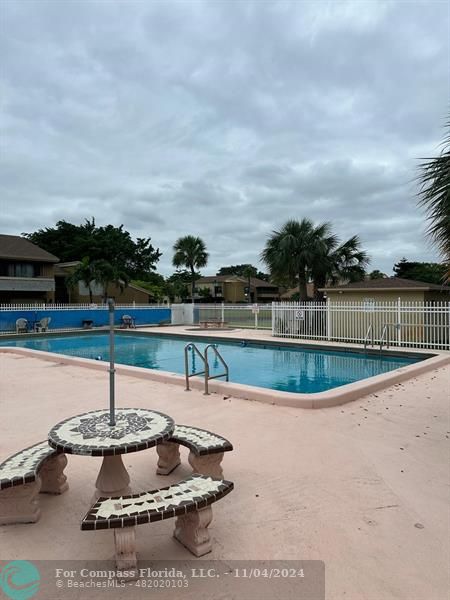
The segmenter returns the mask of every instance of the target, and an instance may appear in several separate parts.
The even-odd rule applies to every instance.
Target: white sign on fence
[[[259,308],[258,304],[253,304],[252,307],[252,314],[258,314],[259,312]]]
[[[300,320],[304,320],[305,318],[305,311],[303,310],[297,310],[295,313],[295,319]]]
[[[368,298],[364,299],[364,310],[367,312],[374,312],[375,308],[375,300],[372,298]]]

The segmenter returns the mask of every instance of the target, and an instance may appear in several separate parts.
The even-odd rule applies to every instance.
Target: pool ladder
[[[205,347],[203,355],[195,343],[189,343],[184,347],[185,377],[186,385],[185,391],[190,391],[189,378],[195,376],[204,375],[204,395],[209,395],[209,380],[222,377],[225,377],[227,382],[229,381],[229,369],[227,364],[220,353],[215,344],[209,344]],[[209,350],[213,352],[219,362],[223,365],[225,372],[214,376],[210,375],[208,355]],[[205,370],[198,372],[189,374],[189,351],[198,356],[202,362]]]
[[[373,325],[371,323],[368,327],[364,340],[364,349],[366,352],[369,339],[369,335],[370,337],[371,344],[372,348],[374,344]]]
[[[384,344],[388,350],[390,346],[390,326],[396,326],[390,323],[384,323],[379,340],[379,349],[381,354]],[[373,326],[371,323],[368,327],[364,340],[364,349],[366,352],[370,338],[370,343],[373,348],[374,342]]]

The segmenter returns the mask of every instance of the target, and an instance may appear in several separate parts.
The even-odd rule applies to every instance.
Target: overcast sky
[[[365,2],[203,1],[154,2],[3,0],[0,5],[1,187],[1,233],[19,234],[54,225],[59,218],[78,223],[93,215],[99,224],[123,224],[134,236],[147,237],[164,253],[157,268],[166,275],[171,272],[172,245],[177,237],[188,234],[200,235],[207,244],[211,259],[203,274],[213,274],[222,265],[250,262],[262,267],[258,260],[268,234],[290,218],[308,217],[317,222],[331,220],[342,239],[358,233],[372,258],[371,269],[378,268],[390,274],[393,263],[405,256],[411,260],[433,260],[437,258],[424,237],[424,219],[415,202],[417,158],[437,154],[449,103],[449,2]]]

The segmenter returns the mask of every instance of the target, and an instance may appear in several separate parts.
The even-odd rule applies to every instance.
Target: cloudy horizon
[[[203,274],[213,274],[222,266],[249,262],[264,270],[258,258],[268,235],[289,219],[311,218],[317,223],[330,220],[342,240],[358,233],[371,258],[370,270],[379,269],[391,275],[393,264],[401,259],[432,261],[440,259],[426,238],[424,214],[417,206],[417,168],[421,158],[437,155],[449,106],[449,10],[447,2],[301,2],[279,1],[92,2],[5,1],[0,12],[1,161],[2,213],[0,233],[20,235],[66,220],[77,224],[94,216],[98,225],[122,225],[135,237],[150,237],[163,254],[156,269],[166,275],[171,273],[172,245],[178,237],[189,234],[203,237],[211,258]]]

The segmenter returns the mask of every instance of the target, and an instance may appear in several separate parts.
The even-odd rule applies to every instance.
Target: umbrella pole
[[[116,426],[115,415],[115,374],[114,351],[114,299],[108,299],[109,313],[109,345],[110,363],[109,367],[110,399],[110,415],[109,426]]]

